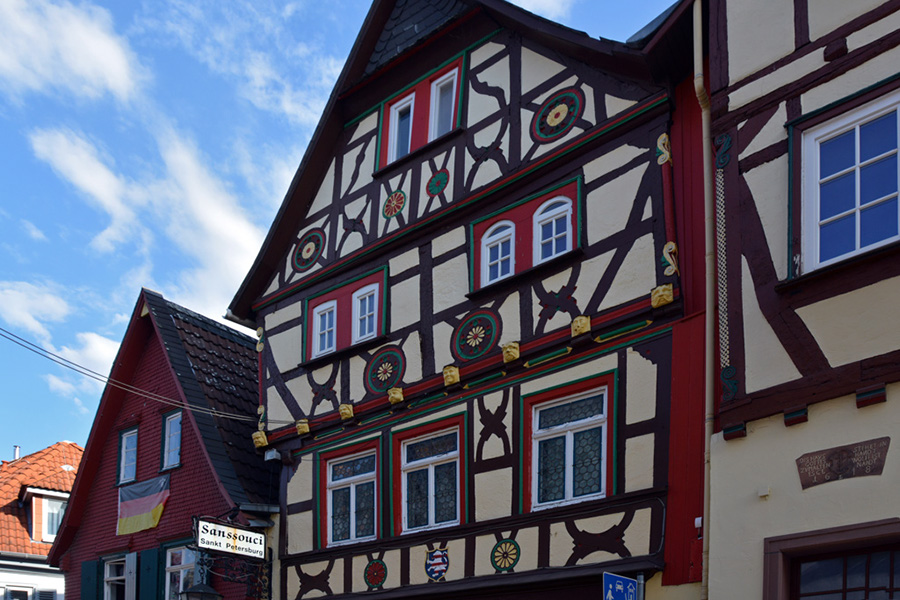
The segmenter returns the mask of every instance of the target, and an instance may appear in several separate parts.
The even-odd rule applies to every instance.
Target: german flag
[[[166,474],[153,479],[119,488],[117,535],[125,535],[156,527],[161,517],[166,501],[169,496],[169,475]]]

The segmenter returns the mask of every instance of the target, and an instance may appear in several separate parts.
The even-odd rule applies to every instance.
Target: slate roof
[[[373,73],[409,48],[427,37],[447,23],[467,10],[469,6],[464,2],[457,0],[397,0],[376,44],[370,56],[369,62],[365,70],[366,75]]]
[[[258,379],[256,341],[249,337],[206,317],[166,300],[160,294],[144,289],[143,297],[152,314],[169,359],[189,404],[229,414],[245,415],[253,420],[238,420],[197,411],[192,413],[217,475],[235,504],[250,503],[272,504],[276,501],[278,488],[277,463],[263,461],[254,448],[251,437],[256,429],[256,410],[258,406]]]
[[[62,441],[44,449],[12,461],[3,461],[0,465],[0,553],[13,553],[45,556],[50,552],[51,544],[33,541],[29,530],[28,503],[19,504],[25,488],[31,487],[67,493],[71,492],[84,449],[72,442]],[[75,468],[70,470],[62,469],[65,464]]]

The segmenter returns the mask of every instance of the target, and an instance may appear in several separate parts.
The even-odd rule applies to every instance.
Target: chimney
[[[18,460],[20,457],[20,446],[18,445],[14,445],[14,456],[13,460]]]

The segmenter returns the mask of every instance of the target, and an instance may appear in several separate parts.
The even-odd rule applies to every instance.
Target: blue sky
[[[223,315],[261,245],[371,2],[367,0],[172,0],[71,2],[40,0],[1,0],[0,11],[0,327],[73,362],[106,376],[142,286],[159,291],[168,299],[215,319]],[[64,439],[85,445],[103,386],[0,338],[3,416],[0,420],[0,459],[11,460],[14,444],[26,455]],[[519,6],[595,36],[624,40],[665,9],[674,0],[640,0],[634,3],[606,0],[518,0]]]

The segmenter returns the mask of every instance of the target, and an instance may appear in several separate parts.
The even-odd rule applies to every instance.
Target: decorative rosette
[[[293,266],[296,271],[305,271],[312,267],[320,257],[324,248],[325,242],[325,232],[320,227],[309,231],[301,237],[297,244],[293,259]]]
[[[450,175],[448,169],[441,169],[432,175],[426,185],[426,191],[429,197],[433,197],[442,193],[447,186],[449,182]]]
[[[533,118],[531,126],[531,134],[534,141],[538,143],[546,143],[558,139],[569,131],[583,112],[585,104],[584,94],[577,88],[568,88],[554,94],[542,105]]]
[[[500,334],[500,319],[493,311],[482,309],[469,314],[454,331],[452,346],[452,353],[457,360],[469,360],[480,357],[495,348]]]
[[[398,190],[391,193],[386,199],[383,206],[382,213],[385,218],[388,219],[392,218],[401,212],[406,203],[406,195],[402,190]]]
[[[388,346],[378,351],[368,362],[365,373],[365,386],[368,392],[378,394],[386,393],[388,389],[395,387],[401,382],[405,371],[406,362],[404,352],[397,346]]]

